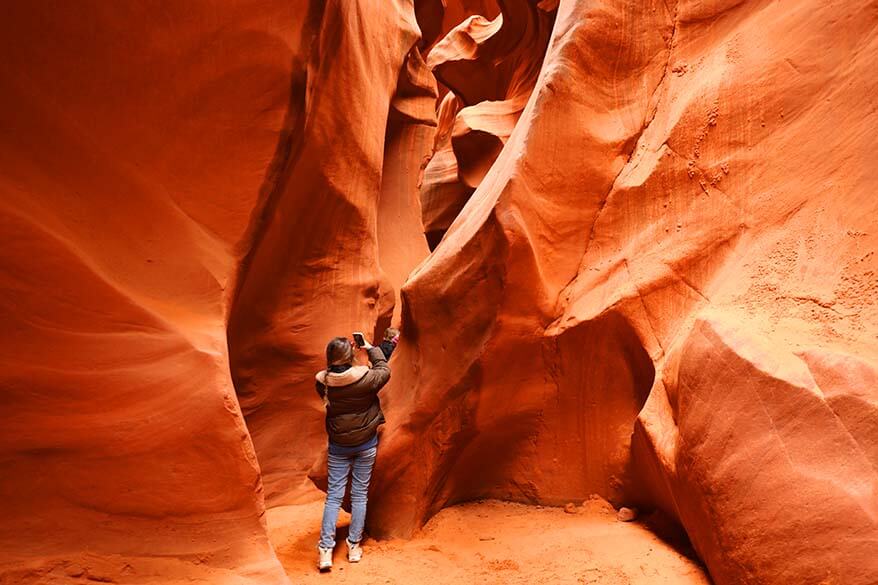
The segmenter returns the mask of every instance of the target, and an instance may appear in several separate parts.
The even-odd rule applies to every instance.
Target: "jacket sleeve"
[[[326,391],[324,384],[319,381],[315,381],[315,389],[319,397],[322,399],[325,397],[325,389]]]
[[[367,351],[372,367],[366,375],[366,382],[369,388],[376,393],[387,383],[390,378],[391,371],[383,352],[379,346],[374,346]]]

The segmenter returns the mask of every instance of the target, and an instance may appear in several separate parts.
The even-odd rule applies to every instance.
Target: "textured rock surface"
[[[205,3],[141,5],[16,6],[4,11],[0,80],[2,269],[2,373],[0,582],[67,582],[73,579],[287,583],[264,532],[261,471],[231,383],[234,377],[271,493],[293,493],[285,473],[304,483],[307,468],[322,457],[321,419],[311,386],[296,386],[296,373],[310,377],[327,336],[374,323],[393,309],[393,287],[427,251],[418,216],[416,184],[418,168],[432,141],[434,81],[413,46],[419,38],[410,3],[388,2],[382,7],[346,2],[240,3],[220,8]],[[392,268],[385,277],[377,266],[376,233],[379,215],[398,246],[381,258]],[[380,197],[383,158],[388,160],[386,197]],[[385,131],[399,150],[384,156]],[[364,39],[380,37],[389,42],[364,48]],[[418,142],[423,154],[405,158]]]
[[[452,91],[444,97],[439,109],[439,124],[433,151],[420,186],[425,232],[431,248],[435,248],[474,190],[481,182],[509,137],[534,86],[552,27],[555,3],[513,0],[499,2],[500,14],[491,20],[482,14],[470,15],[430,49],[427,63],[441,83]]]
[[[399,291],[415,265],[426,257],[429,251],[423,231],[418,194],[418,183],[431,150],[436,130],[436,88],[435,79],[425,63],[418,47],[411,47],[398,81],[388,117],[378,212],[377,242],[380,264],[394,291],[393,325],[399,325],[401,307]],[[379,340],[388,323],[386,313],[380,316],[374,330],[375,338]]]
[[[289,151],[271,186],[270,211],[244,265],[241,285],[230,317],[229,340],[232,372],[238,394],[255,445],[270,503],[294,502],[311,469],[325,465],[324,408],[313,389],[313,373],[325,365],[324,345],[332,337],[389,325],[394,305],[394,281],[400,283],[409,269],[428,252],[422,232],[405,223],[418,221],[416,193],[401,191],[416,186],[417,173],[431,141],[435,120],[424,101],[431,104],[435,90],[417,50],[418,30],[412,6],[402,2],[387,3],[384,10],[371,10],[368,2],[337,1],[319,5],[307,71],[308,87],[302,98],[306,103],[299,124],[291,130]],[[394,245],[384,255],[378,252],[379,238]],[[385,157],[385,149],[394,146],[404,150]],[[386,39],[381,43],[364,43],[364,39]],[[386,261],[391,272],[381,270]]]
[[[667,355],[663,377],[650,400],[668,402],[673,421],[662,420],[664,411],[647,408],[641,417],[644,435],[652,442],[669,488],[672,505],[718,583],[804,582],[873,583],[878,572],[874,551],[878,542],[875,520],[877,509],[874,453],[863,442],[874,442],[876,371],[848,356],[827,354],[826,350],[807,350],[804,359],[777,350],[778,346],[728,324],[721,314],[699,318],[688,334]],[[838,398],[856,400],[855,395],[871,394],[871,399],[857,401],[856,417],[848,417],[838,405]],[[827,373],[848,377],[841,395],[834,395],[835,385],[822,377]],[[800,552],[791,563],[791,545]]]
[[[598,494],[617,505],[662,509],[682,524],[717,584],[867,584],[878,582],[878,216],[874,179],[878,5],[837,2],[561,0],[383,2],[337,0],[326,2],[126,5],[9,6],[0,22],[0,210],[1,246],[0,582],[286,582],[264,531],[263,482],[269,505],[306,499],[326,456],[321,407],[310,382],[327,339],[357,329],[378,333],[391,322],[402,323],[404,341],[395,354],[368,523],[374,535],[408,535],[445,505],[484,496],[561,505]]]
[[[0,396],[0,581],[7,583],[62,583],[111,580],[128,583],[200,579],[214,583],[287,583],[265,534],[259,469],[229,374],[225,323],[237,268],[250,233],[252,212],[260,203],[260,186],[284,123],[299,32],[298,7],[289,3],[240,3],[220,8],[208,3],[165,3],[161,6],[85,2],[57,5],[20,3],[4,7],[0,36],[4,57],[0,66],[0,234],[0,320]]]
[[[539,84],[551,88],[536,92],[501,155],[439,247],[404,286],[406,338],[414,342],[401,346],[388,403],[389,419],[372,516],[377,527],[406,534],[448,501],[486,496],[563,503],[597,493],[618,500],[625,491],[630,427],[652,384],[654,366],[629,323],[614,312],[555,331],[547,331],[563,310],[558,297],[576,275],[588,241],[587,231],[649,116],[649,102],[662,78],[672,26],[667,14],[645,5],[625,15],[629,29],[618,26],[618,14],[599,6],[574,3],[560,8]],[[602,59],[606,46],[623,46],[618,63]],[[561,166],[558,152],[577,152],[577,165]],[[570,453],[580,453],[582,458],[571,466]],[[628,38],[639,38],[639,44],[624,47]],[[580,86],[590,84],[594,91],[582,93]]]
[[[405,535],[448,502],[488,496],[562,504],[594,490],[613,501],[658,505],[681,521],[717,583],[873,583],[878,575],[878,481],[875,464],[876,384],[878,206],[873,196],[876,182],[866,171],[874,157],[875,84],[868,71],[876,60],[876,14],[845,4],[808,3],[792,13],[773,3],[571,2],[561,2],[539,80],[506,145],[432,256],[414,272],[403,290],[405,343],[396,362],[371,518],[374,531]]]

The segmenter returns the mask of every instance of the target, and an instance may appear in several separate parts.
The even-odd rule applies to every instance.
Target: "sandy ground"
[[[700,566],[663,541],[639,522],[624,523],[617,520],[613,509],[603,500],[592,500],[569,513],[559,508],[538,507],[493,501],[465,504],[443,510],[412,540],[377,541],[368,539],[364,542],[364,559],[358,564],[348,564],[343,540],[350,517],[342,511],[333,570],[326,575],[316,571],[316,546],[323,501],[272,509],[268,513],[269,532],[281,562],[293,583],[394,584],[428,583],[432,585],[480,583],[529,584],[599,584],[614,585],[711,584]]]

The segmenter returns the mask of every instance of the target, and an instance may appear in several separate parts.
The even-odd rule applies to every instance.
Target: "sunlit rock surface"
[[[875,198],[877,10],[851,2],[740,2],[564,0],[334,2],[134,4],[11,5],[0,20],[0,227],[0,360],[0,583],[125,582],[287,583],[264,530],[264,508],[308,498],[326,463],[323,411],[312,385],[327,339],[359,329],[377,337],[391,323],[404,330],[382,401],[386,416],[370,502],[369,532],[406,537],[447,504],[487,497],[561,506],[596,493],[617,505],[662,510],[684,528],[716,584],[872,584],[878,581],[878,203]]]

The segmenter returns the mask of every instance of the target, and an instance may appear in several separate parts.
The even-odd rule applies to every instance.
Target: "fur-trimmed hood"
[[[374,436],[378,427],[384,420],[377,394],[390,378],[390,369],[383,353],[379,347],[371,347],[368,351],[371,368],[364,365],[354,366],[341,373],[321,371],[315,375],[316,380],[315,389],[326,405],[326,427],[331,443],[342,446],[353,446],[360,445]]]
[[[329,387],[335,387],[346,386],[362,379],[369,371],[369,367],[364,365],[356,365],[341,373],[330,372],[323,370],[317,373],[315,377],[318,382]]]

